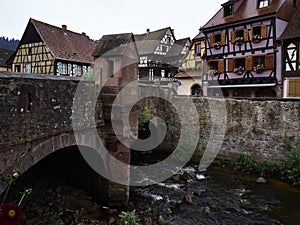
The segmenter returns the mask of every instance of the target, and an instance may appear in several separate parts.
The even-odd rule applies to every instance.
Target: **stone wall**
[[[295,146],[300,144],[300,102],[296,101],[276,100],[277,101],[267,100],[243,100],[231,99],[201,98],[191,98],[198,112],[200,129],[198,145],[194,155],[195,159],[199,159],[203,154],[207,147],[211,133],[212,128],[220,131],[216,132],[222,133],[221,125],[222,121],[215,118],[212,120],[211,113],[219,113],[220,118],[224,117],[223,112],[226,117],[223,142],[217,156],[220,158],[230,158],[242,152],[251,154],[259,160],[273,160],[279,158],[284,150],[291,146]],[[141,110],[148,108],[153,115],[162,117],[167,123],[168,129],[167,135],[161,147],[166,150],[172,146],[176,145],[180,133],[181,121],[176,112],[176,108],[172,107],[172,103],[176,103],[180,106],[185,107],[182,103],[187,101],[187,97],[174,97],[171,103],[163,100],[151,97],[140,102],[140,106]],[[158,91],[159,87],[143,87],[142,93],[153,93]],[[191,109],[185,108],[187,118]],[[165,96],[173,92],[165,89]],[[222,105],[226,106],[225,112],[222,109]],[[214,143],[214,136],[210,138]],[[194,124],[188,124],[192,127]]]

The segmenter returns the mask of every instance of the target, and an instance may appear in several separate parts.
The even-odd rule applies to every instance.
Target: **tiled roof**
[[[180,72],[174,76],[177,78],[189,78],[196,77],[200,77],[201,75],[200,71],[192,71],[186,72],[182,71],[184,72]]]
[[[78,62],[87,63],[92,63],[93,59],[92,54],[94,50],[96,45],[88,36],[83,33],[81,34],[77,33],[67,30],[66,31],[61,28],[42,22],[32,19],[30,21],[36,28],[41,37],[54,55],[58,59]]]
[[[5,67],[7,66],[7,61],[14,52],[14,51],[9,50],[0,48],[0,66]]]
[[[176,40],[174,44],[167,54],[168,57],[179,56],[177,57],[182,57],[182,54],[181,53],[185,46],[186,47],[187,42],[189,44],[188,47],[190,46],[191,42],[190,38],[185,38],[177,40]]]
[[[278,18],[281,18],[286,20],[290,19],[291,15],[292,5],[291,0],[272,0],[269,6],[264,8],[258,9],[257,8],[256,0],[239,0],[235,1],[231,1],[234,3],[234,12],[232,16],[224,17],[223,8],[222,8],[201,28],[203,29],[211,27],[218,26],[223,24],[236,22],[247,19],[265,15],[276,13]],[[283,8],[284,4],[287,7]]]
[[[281,36],[280,39],[287,39],[296,38],[300,38],[300,7],[296,12],[291,20],[288,24],[285,30]]]
[[[95,50],[93,54],[93,56],[98,57],[103,56],[101,55],[105,54],[105,56],[118,56],[123,55],[124,52],[126,48],[125,47],[129,42],[134,41],[134,38],[132,33],[126,33],[122,34],[104,35],[99,41]]]
[[[205,37],[203,33],[204,32],[199,32],[192,40],[192,41],[201,40],[199,39],[204,39]]]
[[[171,30],[171,28],[169,27],[147,33],[135,35],[134,34],[135,40],[137,43],[137,47],[140,55],[148,54],[152,54],[154,52],[158,45],[157,41],[160,41],[164,36],[168,30]]]

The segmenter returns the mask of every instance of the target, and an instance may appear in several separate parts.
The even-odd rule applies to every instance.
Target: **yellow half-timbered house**
[[[30,73],[47,74],[69,76],[81,76],[86,73],[92,72],[93,64],[93,58],[92,54],[96,45],[85,33],[76,33],[68,30],[66,25],[62,25],[62,27],[57,27],[34,19],[30,19],[16,51],[13,56],[12,70],[15,72]]]

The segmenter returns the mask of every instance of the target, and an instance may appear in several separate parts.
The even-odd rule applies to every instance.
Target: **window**
[[[68,72],[66,72],[70,75],[74,74],[73,73],[72,68],[72,64],[68,64]]]
[[[292,79],[288,81],[288,97],[300,97],[300,80],[298,79]]]
[[[114,61],[113,60],[109,60],[108,63],[108,72],[107,76],[109,77],[113,77],[114,75]]]
[[[224,73],[224,61],[222,60],[210,60],[212,61],[208,61],[209,74],[213,76],[213,75],[217,75],[223,73]]]
[[[225,33],[217,33],[210,36],[210,47],[214,47],[214,48],[218,49],[223,45],[225,45]]]
[[[238,58],[234,60],[234,72],[238,74],[242,74],[245,70],[245,58]]]
[[[201,44],[199,43],[197,44],[195,44],[195,52],[194,53],[199,56],[201,53]]]
[[[26,64],[25,67],[25,73],[31,73],[31,64]]]
[[[19,65],[15,65],[15,72],[21,72],[21,66]]]
[[[260,24],[262,25],[257,25],[252,27],[251,31],[252,37],[252,42],[258,42],[267,37],[267,26],[264,24]]]
[[[63,63],[62,66],[62,74],[67,74],[67,64]]]
[[[58,75],[62,74],[62,64],[63,63],[59,62],[57,64],[57,73]]]
[[[233,31],[231,33],[231,42],[234,44],[240,45],[242,44],[246,41],[248,41],[248,29],[241,29]]]
[[[82,76],[82,67],[80,66],[78,66],[78,70],[77,73],[78,71],[78,76]]]
[[[77,65],[73,65],[73,72],[76,77],[78,74],[78,66]]]
[[[229,5],[224,5],[224,17],[225,17],[233,15],[233,4],[227,4]]]
[[[257,9],[258,8],[261,9],[259,8],[264,8],[269,6],[269,0],[258,0],[257,2],[257,7],[258,5]]]
[[[253,67],[254,71],[258,72],[258,73],[263,71],[265,68],[265,56],[255,56],[257,57],[253,57]]]

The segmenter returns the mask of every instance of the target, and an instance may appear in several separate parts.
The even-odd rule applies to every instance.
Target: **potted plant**
[[[252,38],[252,42],[260,42],[262,39],[263,38],[259,35],[253,35]]]
[[[241,66],[234,68],[234,72],[240,75],[244,72],[245,68]]]
[[[264,71],[264,65],[262,64],[256,64],[258,65],[254,66],[254,71],[258,73],[260,73]]]
[[[235,42],[237,45],[240,45],[244,43],[244,38],[242,37],[236,37]]]
[[[215,49],[219,49],[221,47],[221,43],[219,42],[215,42],[213,45],[213,46]]]

